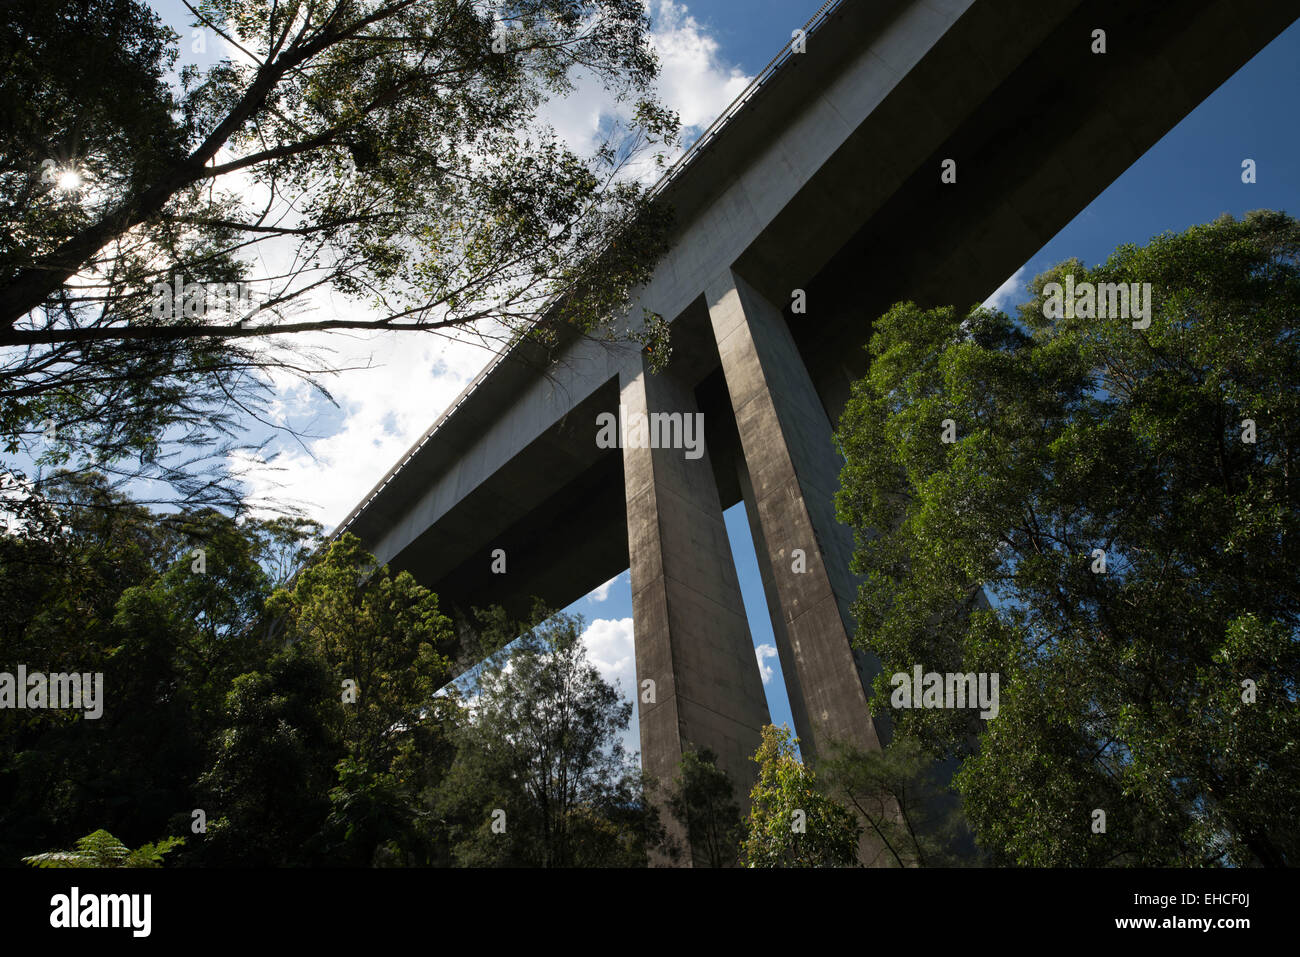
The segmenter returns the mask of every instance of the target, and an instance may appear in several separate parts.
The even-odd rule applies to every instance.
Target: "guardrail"
[[[726,126],[795,53],[797,35],[793,32],[791,38],[723,112],[692,144],[657,181],[648,194],[651,199],[658,197],[708,146]],[[420,451],[468,397],[509,355],[514,345],[502,350],[466,387],[403,457],[342,521],[326,540],[332,540],[345,531],[368,506],[377,498],[396,476]],[[827,0],[801,28],[805,39],[811,36],[846,0]],[[541,311],[544,316],[554,304],[554,297]]]
[[[665,173],[650,191],[649,195],[653,198],[662,192],[695,159],[746,104],[794,54],[796,36],[792,33],[791,39],[755,77],[712,124],[705,130]],[[828,0],[807,22],[802,29],[805,39],[813,34],[836,9],[841,6],[844,0]]]

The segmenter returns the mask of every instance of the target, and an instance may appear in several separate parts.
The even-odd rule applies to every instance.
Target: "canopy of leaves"
[[[219,860],[247,860],[249,846],[260,848],[265,863],[280,864],[301,860],[304,852],[334,864],[432,863],[437,839],[424,794],[437,783],[451,756],[449,730],[460,714],[456,696],[434,696],[451,678],[452,623],[439,611],[437,596],[416,583],[407,571],[393,575],[363,550],[355,536],[343,535],[267,601],[262,621],[284,650],[273,657],[264,672],[243,675],[233,683],[225,704],[230,722],[200,783],[222,814],[214,820],[205,848]]]
[[[232,680],[263,662],[271,650],[252,626],[283,567],[286,552],[302,545],[299,529],[280,523],[237,523],[209,512],[175,514],[162,521],[142,508],[118,501],[101,484],[77,480],[59,496],[80,498],[88,507],[62,511],[52,506],[43,521],[0,536],[0,670],[13,674],[21,664],[31,673],[103,674],[101,717],[89,719],[74,709],[0,709],[0,859],[14,862],[19,855],[104,826],[131,844],[154,839],[174,824],[188,833],[189,813],[196,805],[191,788],[224,721],[220,710]],[[195,550],[202,549],[204,571],[196,571]]]
[[[1071,260],[1036,278],[1018,321],[997,312],[897,305],[874,325],[869,374],[857,384],[838,430],[845,459],[839,516],[859,532],[854,569],[866,578],[855,606],[859,642],[881,656],[876,704],[888,707],[888,676],[920,664],[927,671],[1001,673],[1000,713],[985,726],[970,709],[917,709],[896,713],[898,727],[937,752],[965,759],[957,781],[980,842],[1002,861],[1034,865],[1129,863],[1147,865],[1294,863],[1300,850],[1300,716],[1295,679],[1300,670],[1296,457],[1300,426],[1300,339],[1300,225],[1282,213],[1260,212],[1157,237],[1144,247],[1124,246],[1093,270]],[[1150,327],[1141,316],[1048,318],[1046,285],[1086,283],[1151,284]],[[1091,832],[1096,808],[1107,812],[1107,833]],[[956,424],[956,442],[942,442],[944,419]]]

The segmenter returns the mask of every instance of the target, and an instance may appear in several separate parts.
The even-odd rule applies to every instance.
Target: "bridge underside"
[[[832,514],[839,462],[829,436],[854,380],[864,372],[871,321],[898,300],[963,307],[983,299],[1193,108],[1297,17],[1297,9],[1258,0],[1188,0],[1178,3],[929,0],[921,3],[847,3],[810,39],[808,53],[783,69],[665,195],[677,210],[681,239],[641,301],[672,319],[674,363],[663,375],[650,375],[634,350],[576,342],[544,378],[539,355],[496,368],[348,527],[393,567],[409,569],[455,608],[500,604],[522,617],[535,595],[560,608],[631,567],[638,682],[653,681],[653,699],[640,704],[643,765],[669,781],[684,748],[710,747],[745,795],[754,776],[751,755],[768,715],[720,512],[744,499],[795,721],[805,755],[814,759],[835,739],[874,749],[889,735],[864,704],[876,663],[852,648],[850,538]],[[704,413],[707,454],[692,461],[679,449],[601,449],[595,442],[597,414],[630,410]],[[807,314],[792,314],[787,307],[794,289],[807,291]],[[941,162],[957,160],[957,184],[940,182]],[[1093,29],[1107,31],[1107,53],[1091,53]],[[492,550],[506,550],[507,574],[493,573]],[[780,174],[820,150],[805,173]]]

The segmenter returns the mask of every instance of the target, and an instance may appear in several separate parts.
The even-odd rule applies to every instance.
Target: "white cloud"
[[[594,603],[603,602],[608,598],[611,588],[629,573],[624,572],[604,583],[594,590],[587,596],[588,600]]]
[[[660,93],[665,102],[679,113],[684,127],[707,127],[744,89],[752,78],[735,66],[722,62],[719,43],[690,15],[686,4],[667,0],[657,0],[653,14],[652,41],[661,61]]]
[[[1027,264],[1020,268],[1000,285],[989,298],[984,301],[983,305],[989,309],[1004,310],[1010,306],[1016,305],[1029,298],[1025,292],[1024,287],[1028,279],[1029,268]]]
[[[618,619],[596,619],[590,622],[581,637],[589,659],[604,679],[620,690],[624,699],[632,702],[633,710],[628,727],[623,733],[621,739],[624,750],[629,754],[638,753],[640,749],[638,700],[636,693],[634,633],[632,617]]]
[[[342,411],[342,419],[323,436],[283,450],[269,459],[237,462],[253,502],[272,500],[297,504],[328,527],[335,526],[386,473],[454,399],[491,356],[480,347],[434,335],[408,333],[358,337],[329,336],[334,361],[347,366],[367,365],[371,368],[346,370],[326,384]],[[301,418],[320,408],[318,398],[298,381],[281,388],[273,414],[310,432]]]
[[[635,656],[632,617],[620,619],[593,619],[581,636],[589,658],[605,680],[621,688],[625,697],[634,697],[635,681]]]
[[[651,15],[650,42],[660,58],[661,69],[656,88],[663,103],[681,116],[683,138],[688,142],[715,120],[752,79],[736,66],[723,61],[718,42],[689,13],[687,5],[669,0],[645,0]],[[603,131],[613,116],[628,121],[632,102],[619,103],[599,83],[577,77],[572,94],[549,101],[542,110],[542,117],[578,155],[589,155],[601,144]],[[652,184],[661,174],[647,157],[632,163],[625,172],[630,177]]]
[[[764,685],[768,684],[774,675],[774,669],[769,665],[765,663],[766,659],[777,657],[777,650],[775,646],[771,644],[761,644],[755,647],[755,652],[762,679]]]

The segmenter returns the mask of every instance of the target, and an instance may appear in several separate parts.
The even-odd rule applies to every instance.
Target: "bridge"
[[[630,567],[638,690],[641,742],[644,769],[670,781],[684,749],[710,747],[745,797],[756,771],[749,758],[769,717],[722,513],[743,499],[802,751],[813,760],[835,739],[879,749],[889,731],[865,704],[878,663],[852,648],[851,534],[835,522],[833,502],[841,461],[830,436],[853,383],[865,370],[871,320],[901,298],[929,306],[980,302],[1191,110],[1300,15],[1295,0],[843,0],[826,4],[807,26],[804,53],[792,42],[655,189],[676,214],[673,244],[633,303],[671,319],[673,359],[667,371],[652,375],[636,347],[572,338],[554,365],[525,343],[492,363],[341,524],[384,561],[466,608],[498,603],[522,615],[534,594],[562,608]],[[703,452],[597,443],[598,415],[703,414]],[[492,573],[495,549],[507,553],[507,574]],[[940,176],[947,160],[955,162],[955,183]],[[1094,52],[1096,29],[1105,31],[1105,53]]]

